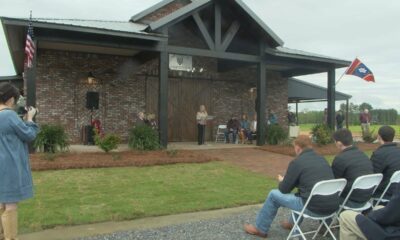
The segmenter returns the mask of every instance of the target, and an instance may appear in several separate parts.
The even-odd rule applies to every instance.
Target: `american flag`
[[[33,64],[33,59],[35,52],[35,45],[33,39],[33,29],[32,22],[30,19],[29,23],[27,35],[26,39],[25,52],[25,66],[28,68],[32,68]]]

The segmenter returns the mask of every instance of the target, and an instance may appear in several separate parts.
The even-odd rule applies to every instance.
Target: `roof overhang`
[[[302,102],[314,102],[327,101],[327,88],[294,78],[288,78],[288,95],[289,103]],[[348,100],[353,96],[340,92],[336,91],[335,98],[336,101],[343,101]]]
[[[266,48],[265,53],[265,60],[268,64],[267,67],[268,69],[282,72],[284,77],[291,77],[312,74],[323,73],[328,71],[328,70],[346,67],[352,63],[349,61],[335,58],[312,53],[283,47],[278,47],[274,49],[272,48]]]

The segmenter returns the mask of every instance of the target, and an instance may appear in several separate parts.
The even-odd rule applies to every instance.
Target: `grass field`
[[[359,125],[352,125],[350,126],[349,127],[350,131],[355,134],[361,135],[362,131],[361,130],[361,126]],[[316,125],[317,124],[300,124],[300,130],[303,131],[311,132],[312,127]],[[400,137],[400,125],[390,125],[395,129],[396,133],[396,137]],[[370,130],[375,132],[376,134],[378,131],[378,129],[383,125],[371,125]]]
[[[126,220],[152,216],[174,214],[178,213],[232,207],[263,202],[269,190],[277,186],[277,182],[264,176],[240,169],[222,162],[214,162],[203,164],[182,164],[139,168],[133,167],[121,168],[95,169],[33,172],[35,187],[35,197],[20,204],[19,224],[21,232],[30,232],[53,227],[57,225],[72,225],[114,220]]]

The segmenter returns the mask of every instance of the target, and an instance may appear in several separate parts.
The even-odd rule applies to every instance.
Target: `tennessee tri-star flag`
[[[33,64],[33,60],[35,52],[35,45],[33,39],[33,28],[31,20],[30,19],[28,29],[25,46],[25,67],[30,68],[32,68]]]
[[[375,82],[374,76],[371,70],[357,58],[356,58],[349,67],[345,73],[345,74],[349,75],[353,75],[361,78],[369,82]]]

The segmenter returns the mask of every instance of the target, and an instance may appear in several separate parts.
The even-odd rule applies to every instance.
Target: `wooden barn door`
[[[174,79],[169,78],[169,97],[168,106],[169,110],[168,115],[169,124],[168,133],[170,142],[190,142],[197,141],[197,131],[196,114],[200,104],[204,104],[210,114],[212,113],[211,104],[211,80],[187,79]],[[158,111],[158,78],[148,78],[146,84],[146,111],[157,113]],[[207,129],[206,134],[206,140],[212,139],[212,129]]]

